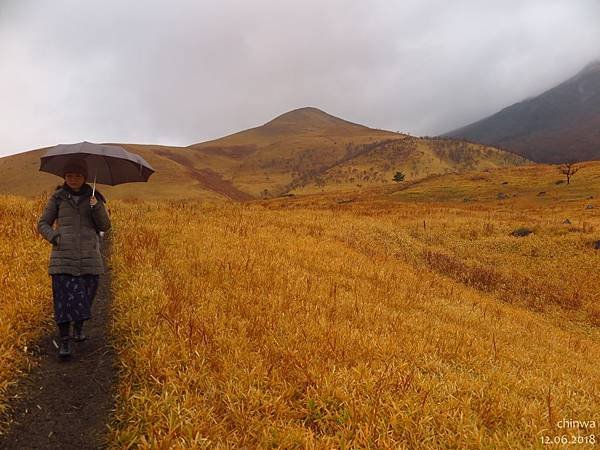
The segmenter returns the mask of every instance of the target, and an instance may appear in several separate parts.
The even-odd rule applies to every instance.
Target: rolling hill
[[[390,183],[396,170],[402,171],[408,180],[432,174],[480,168],[510,166],[528,163],[525,159],[517,155],[488,147],[453,140],[416,138],[408,135],[373,129],[337,118],[315,108],[302,108],[282,115],[264,125],[213,141],[197,144],[190,147],[207,155],[237,156],[240,160],[238,166],[228,166],[225,173],[240,190],[259,196],[275,196],[287,193],[305,193],[314,191],[335,190]]]
[[[600,218],[600,160],[577,163],[580,169],[568,185],[556,165],[538,163],[525,165],[483,169],[460,173],[434,174],[405,183],[374,186],[345,191],[313,192],[301,196],[267,199],[260,202],[270,208],[312,208],[332,210],[362,209],[381,209],[387,211],[401,204],[401,210],[419,208],[425,203],[443,212],[469,210],[481,212],[488,211],[498,215],[511,214],[518,218],[521,213],[535,217],[542,215],[553,216],[552,224],[565,226],[562,221],[567,217],[579,217],[578,227],[586,226],[600,238],[598,227],[584,225],[588,219]],[[404,213],[411,218],[408,210]]]
[[[188,164],[185,156],[186,148],[130,144],[119,144],[128,150],[142,155],[156,170],[148,183],[130,183],[113,187],[99,184],[98,189],[109,198],[134,199],[152,198],[156,199],[179,198],[184,197],[210,199],[220,199],[231,198],[240,201],[251,197],[247,194],[238,192],[226,182],[221,182],[217,176],[208,170],[197,170]],[[32,197],[53,191],[57,184],[62,183],[62,179],[56,176],[38,171],[40,158],[46,149],[42,148],[6,157],[0,159],[0,193]],[[176,162],[177,154],[181,157],[180,162]]]
[[[435,174],[454,173],[526,164],[527,160],[514,154],[505,152],[494,148],[462,141],[408,137],[403,139],[391,139],[361,146],[349,157],[343,159],[319,174],[291,185],[293,193],[306,193],[353,189],[374,186],[389,185],[397,170],[403,173],[406,181],[412,181]]]
[[[367,127],[340,119],[315,108],[301,108],[281,115],[263,125],[218,139],[185,147],[130,144],[118,144],[142,156],[157,170],[148,183],[132,183],[114,187],[100,186],[101,191],[111,198],[131,199],[152,198],[188,198],[244,200],[315,191],[345,189],[391,183],[395,171],[402,171],[410,181],[430,174],[527,164],[527,160],[518,155],[481,145],[446,139],[425,139]],[[0,193],[33,196],[52,190],[62,180],[55,176],[38,172],[39,159],[46,149],[38,149],[0,159]]]
[[[452,138],[465,139],[510,150],[536,162],[561,163],[567,161],[579,161],[600,159],[600,60],[588,65],[575,76],[540,95],[510,106],[487,118],[443,135]]]
[[[189,146],[194,152],[201,155],[221,158],[222,163],[227,158],[236,162],[235,164],[221,164],[219,168],[220,172],[242,190],[255,196],[266,195],[278,195],[287,191],[292,183],[305,179],[330,167],[348,155],[354,147],[394,138],[402,139],[408,136],[387,131],[373,129],[346,121],[330,115],[316,108],[301,108],[281,115],[264,125],[227,136],[223,138]]]

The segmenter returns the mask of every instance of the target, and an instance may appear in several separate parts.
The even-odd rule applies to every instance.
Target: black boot
[[[58,352],[58,357],[61,358],[66,358],[71,356],[71,352],[70,339],[67,335],[67,337],[61,337]]]
[[[60,338],[60,343],[58,349],[58,358],[64,358],[69,357],[71,354],[70,338],[69,334],[70,326],[70,322],[65,322],[63,323],[59,323],[58,326]]]
[[[83,321],[77,321],[75,322],[74,323],[74,340],[77,342],[81,342],[87,339],[87,338],[83,331]]]

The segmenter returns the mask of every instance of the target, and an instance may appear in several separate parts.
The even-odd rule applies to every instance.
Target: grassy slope
[[[136,183],[100,188],[110,199],[154,199],[183,198],[249,200],[256,197],[277,195],[287,192],[308,192],[319,190],[324,183],[327,189],[351,188],[359,184],[377,184],[390,183],[394,171],[401,169],[412,179],[433,173],[511,164],[519,164],[525,162],[513,155],[480,146],[444,140],[419,139],[396,133],[374,129],[342,120],[314,108],[303,108],[282,115],[264,125],[216,140],[183,148],[151,145],[121,144],[127,149],[143,156],[157,170],[148,183]],[[37,171],[42,149],[0,159],[0,192],[32,197],[53,189],[62,179]]]
[[[243,205],[213,205],[179,202],[116,206],[116,324],[123,367],[113,445],[124,448],[134,441],[149,446],[197,447],[422,448],[543,448],[543,436],[584,435],[586,430],[565,430],[557,427],[558,419],[595,420],[599,402],[600,325],[598,255],[589,245],[600,229],[599,209],[585,210],[569,194],[533,209],[516,197],[511,204],[480,200],[477,205],[435,197],[431,201],[405,202],[395,193],[380,190],[279,199]],[[510,179],[524,191],[540,177],[540,166],[519,169]],[[521,224],[535,226],[535,235],[520,239],[509,236],[510,231]],[[598,188],[594,166],[578,179],[588,189]],[[445,175],[446,185],[455,189],[472,181]],[[575,227],[563,226],[559,221],[568,212]],[[480,192],[475,185],[466,192],[473,198]],[[501,179],[513,172],[499,168]]]
[[[161,156],[160,151],[167,155],[176,155],[189,152],[186,148],[128,144],[122,144],[126,149],[138,153],[152,165],[157,172],[151,176],[149,183],[130,183],[113,187],[99,184],[97,188],[111,199],[144,198],[161,198],[186,197],[206,199],[216,199],[225,197],[204,186],[190,175],[188,169],[181,164],[165,156]],[[31,197],[39,195],[44,192],[52,192],[57,185],[63,182],[62,178],[39,171],[40,158],[46,149],[39,149],[7,157],[0,158],[0,193]]]
[[[437,176],[397,186],[271,200],[269,204],[277,208],[305,208],[332,209],[385,218],[389,224],[404,230],[411,237],[407,243],[409,251],[419,251],[409,259],[434,269],[462,283],[488,291],[493,291],[506,301],[515,302],[536,309],[544,302],[549,309],[557,309],[558,324],[566,313],[574,320],[600,324],[600,306],[597,293],[600,278],[597,268],[599,253],[593,249],[593,243],[600,239],[600,162],[583,163],[570,184],[556,184],[562,177],[554,166],[534,165]],[[518,227],[528,227],[535,233],[521,240],[509,234]],[[399,247],[398,254],[409,258]],[[498,193],[507,197],[498,200]]]
[[[329,169],[314,180],[293,190],[293,193],[309,193],[339,190],[352,190],[358,187],[376,186],[386,184],[391,184],[394,174],[399,171],[405,174],[405,180],[409,181],[425,177],[430,175],[518,165],[529,163],[525,159],[517,155],[481,145],[455,141],[421,138],[408,138],[399,140],[385,141],[378,145],[367,146],[361,153]]]
[[[582,202],[590,196],[598,196],[600,187],[600,162],[579,163],[580,170],[572,179],[571,184],[566,185],[564,176],[558,170],[557,166],[540,164],[470,172],[469,174],[450,174],[442,176],[435,176],[399,187],[392,195],[396,200],[451,201],[479,201],[496,200],[501,193],[510,198],[508,202],[502,201],[497,204],[511,204],[518,202],[533,207],[550,205],[554,202],[568,202],[577,201]]]
[[[289,183],[305,174],[333,164],[346,155],[348,145],[357,145],[371,143],[391,138],[402,139],[403,135],[386,131],[373,129],[339,119],[313,108],[302,108],[285,114],[262,126],[231,135],[224,138],[195,145],[190,148],[210,153],[238,152],[245,155],[237,167],[231,167],[227,174],[240,189],[258,195],[266,189],[275,194],[285,192]]]
[[[259,196],[266,188],[272,196],[286,192],[303,193],[342,189],[353,189],[358,185],[379,185],[390,182],[396,170],[401,170],[411,179],[428,175],[432,173],[520,164],[526,164],[526,160],[516,155],[484,146],[448,140],[413,138],[406,135],[373,129],[341,120],[313,108],[304,108],[283,115],[264,125],[217,140],[191,146],[195,149],[213,153],[236,152],[246,155],[238,167],[233,167],[228,175],[239,188]]]

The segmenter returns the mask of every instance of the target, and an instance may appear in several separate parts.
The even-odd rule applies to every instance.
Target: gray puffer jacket
[[[109,231],[111,224],[104,202],[104,197],[96,191],[97,204],[91,207],[89,203],[92,191],[90,185],[84,184],[80,190],[81,196],[77,205],[68,189],[62,188],[55,191],[47,202],[43,213],[38,222],[38,230],[44,238],[53,244],[48,270],[49,274],[65,273],[77,276],[87,274],[99,274],[104,273],[104,268],[99,243],[98,231]],[[52,229],[55,219],[57,223],[57,229]]]

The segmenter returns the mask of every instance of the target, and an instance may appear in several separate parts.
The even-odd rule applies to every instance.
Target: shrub
[[[533,230],[530,229],[525,227],[519,227],[511,232],[510,234],[513,236],[518,237],[522,237],[527,236],[532,233],[533,233]]]

